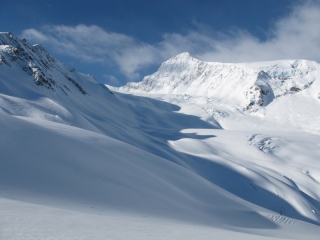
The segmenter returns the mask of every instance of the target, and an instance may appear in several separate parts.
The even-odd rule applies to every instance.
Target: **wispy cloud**
[[[213,49],[199,55],[199,56],[206,60],[211,60],[235,62],[248,61],[258,61],[280,59],[308,59],[318,61],[320,61],[320,33],[319,29],[320,17],[320,1],[308,1],[304,4],[293,7],[291,13],[274,23],[272,27],[266,31],[268,38],[264,41],[259,40],[247,32],[238,30],[226,37],[222,41],[218,39],[212,39],[211,48]]]
[[[139,70],[158,61],[156,56],[158,50],[154,47],[148,44],[139,41],[129,36],[119,33],[108,32],[100,27],[94,25],[88,26],[82,24],[75,26],[65,26],[61,25],[57,26],[43,26],[41,30],[33,29],[27,29],[22,32],[22,37],[34,41],[39,42],[45,45],[49,45],[55,51],[61,54],[64,54],[86,62],[96,63],[95,62],[104,64],[110,67],[116,65],[120,70],[128,79],[132,80],[139,77]]]
[[[109,32],[95,25],[87,26],[82,24],[75,26],[44,26],[40,29],[27,29],[22,32],[22,36],[27,39],[48,45],[55,51],[87,62],[95,62],[103,64],[107,66],[115,66],[119,68],[120,72],[130,80],[135,80],[141,77],[139,73],[141,70],[151,65],[158,64],[176,54],[187,51],[200,58],[207,61],[237,62],[252,61],[259,61],[281,59],[307,59],[320,61],[320,33],[319,29],[320,17],[320,5],[319,1],[308,1],[303,4],[297,5],[293,7],[290,13],[277,21],[265,32],[268,37],[265,41],[260,40],[245,30],[240,29],[212,34],[205,33],[204,29],[197,31],[191,31],[184,35],[178,33],[164,34],[162,40],[155,44],[146,43],[125,34]]]
[[[105,73],[102,77],[108,80],[108,83],[112,85],[119,85],[120,83],[120,81],[115,77],[111,75],[106,74]]]

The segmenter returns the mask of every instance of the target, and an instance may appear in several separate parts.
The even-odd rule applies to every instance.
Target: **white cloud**
[[[235,62],[248,61],[258,61],[280,59],[306,59],[320,61],[320,33],[319,29],[320,17],[320,5],[319,1],[308,1],[303,5],[298,5],[294,7],[289,15],[277,21],[272,28],[268,30],[268,39],[264,41],[260,41],[248,33],[239,31],[233,38],[225,39],[221,41],[213,39],[214,50],[206,52],[200,55],[203,59],[210,60]]]
[[[120,84],[120,81],[114,76],[106,74],[104,74],[103,77],[104,78],[108,80],[108,83],[114,86],[115,86]]]
[[[123,75],[124,75],[130,80],[135,80],[140,78],[139,71],[153,64],[158,64],[176,54],[187,51],[204,60],[211,61],[233,62],[256,61],[283,59],[294,59],[299,58],[320,61],[320,33],[319,29],[320,17],[320,5],[319,1],[308,1],[303,4],[293,7],[291,13],[274,23],[272,27],[266,31],[268,38],[263,41],[260,40],[244,30],[239,29],[231,31],[217,33],[214,35],[202,32],[191,31],[184,35],[176,33],[168,34],[164,34],[161,41],[153,45],[145,43],[124,34],[108,32],[101,28],[95,25],[89,26],[84,25],[70,26],[44,26],[41,30],[31,29],[24,30],[22,34],[24,38],[42,43],[51,47],[58,52],[88,62],[96,62],[111,66],[117,66]]]
[[[99,27],[94,25],[88,26],[82,24],[74,27],[70,26],[44,26],[41,30],[31,29],[27,29],[22,32],[22,37],[34,41],[49,45],[58,53],[67,55],[88,62],[98,62],[106,64],[110,66],[117,65],[122,73],[130,80],[136,79],[140,77],[139,70],[151,64],[159,62],[158,49],[146,43],[140,42],[129,36],[122,34],[108,32]]]

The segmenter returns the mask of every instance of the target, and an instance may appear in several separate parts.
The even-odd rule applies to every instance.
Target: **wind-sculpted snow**
[[[0,38],[1,44],[0,85],[0,239],[109,239],[210,239],[214,236],[223,239],[261,239],[265,237],[299,239],[318,239],[320,232],[320,170],[319,166],[320,146],[320,128],[319,73],[316,63],[302,60],[244,64],[205,63],[193,58],[188,54],[179,55],[164,63],[158,72],[144,79],[142,83],[129,84],[119,90],[135,92],[135,95],[113,92],[87,75],[82,74],[52,58],[42,47],[32,46],[8,33],[1,33]],[[34,72],[30,66],[36,65],[38,70]],[[41,73],[47,82],[40,79]]]
[[[236,104],[246,110],[252,111],[256,111],[259,106],[266,106],[275,98],[289,94],[293,94],[309,87],[315,79],[315,73],[319,70],[319,65],[315,62],[304,60],[289,60],[255,63],[227,63],[205,62],[199,60],[193,57],[188,53],[182,53],[170,59],[162,64],[157,72],[149,76],[146,76],[140,83],[129,83],[118,90],[122,91],[144,93],[171,94],[176,94],[183,93],[191,95],[211,97],[227,100]]]

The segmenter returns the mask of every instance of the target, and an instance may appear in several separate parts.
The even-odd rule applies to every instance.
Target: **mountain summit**
[[[186,52],[175,56],[162,63],[158,71],[151,75],[145,77],[141,82],[135,83],[131,83],[119,88],[120,91],[129,92],[159,94],[186,94],[196,96],[214,97],[214,98],[235,104],[247,111],[256,111],[261,107],[266,106],[275,99],[288,94],[294,94],[310,87],[313,83],[319,73],[320,65],[314,61],[302,60],[287,60],[251,63],[229,63],[205,62],[195,58]]]

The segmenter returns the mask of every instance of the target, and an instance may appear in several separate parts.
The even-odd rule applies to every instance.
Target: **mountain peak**
[[[261,107],[265,106],[272,102],[275,98],[290,94],[294,94],[310,87],[315,80],[315,74],[319,66],[316,62],[297,60],[283,60],[266,62],[246,63],[229,63],[205,62],[195,58],[188,52],[184,52],[173,57],[162,64],[158,71],[151,75],[145,77],[142,82],[136,83],[129,83],[119,89],[123,91],[144,92],[160,94],[186,94],[194,96],[199,96],[214,97],[219,100],[228,101],[232,102],[246,111],[256,111]]]
[[[172,57],[168,60],[168,62],[177,61],[184,61],[192,59],[195,59],[193,55],[188,52],[184,52],[182,53],[181,53]]]
[[[49,54],[44,47],[39,44],[31,45],[28,43],[26,39],[20,39],[16,37],[10,32],[0,32],[0,66],[14,68],[17,73],[21,71],[27,76],[31,76],[33,79],[36,85],[45,87],[52,90],[52,92],[61,91],[66,95],[69,96],[74,87],[84,95],[90,95],[81,85],[80,82],[87,81],[96,82],[93,77],[75,72],[75,69],[61,63]]]
[[[0,32],[0,45],[16,45],[16,42],[19,40],[10,32]]]
[[[7,32],[0,32],[0,35],[7,35],[11,37],[13,37],[12,33],[9,31]]]
[[[177,58],[189,58],[193,56],[188,52],[183,52],[175,56]]]

